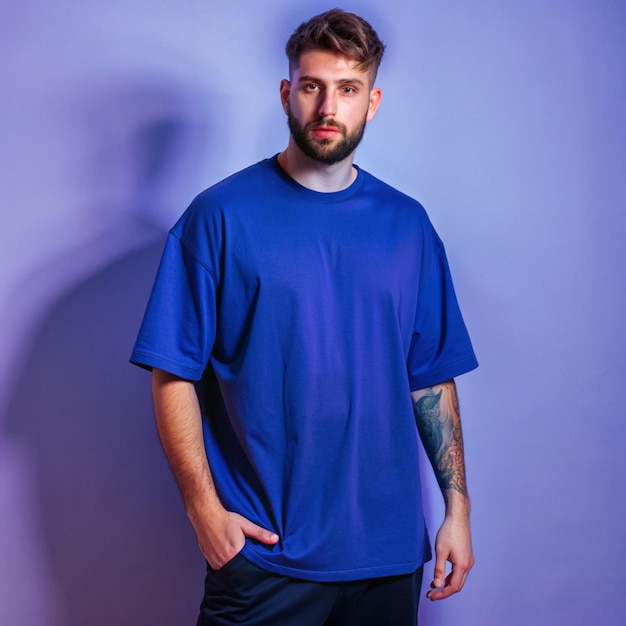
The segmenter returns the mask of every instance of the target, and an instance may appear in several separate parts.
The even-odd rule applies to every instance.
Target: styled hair
[[[359,70],[371,72],[374,79],[383,56],[385,47],[375,31],[369,23],[355,14],[338,9],[332,9],[316,16],[298,26],[287,42],[285,49],[289,62],[290,70],[297,64],[302,53],[312,50],[325,50],[339,53],[353,58],[356,62],[356,66]]]

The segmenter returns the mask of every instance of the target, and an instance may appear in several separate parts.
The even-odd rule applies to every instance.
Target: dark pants
[[[291,578],[267,572],[250,563],[242,555],[238,555],[221,569],[215,572],[209,568],[205,584],[205,595],[201,608],[197,626],[223,626],[237,624],[254,626],[416,626],[423,567],[412,574],[356,581],[331,583],[320,583]]]

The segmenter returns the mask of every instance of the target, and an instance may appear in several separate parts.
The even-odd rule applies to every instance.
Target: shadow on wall
[[[70,626],[135,626],[145,624],[168,626],[194,622],[202,593],[204,565],[155,432],[149,390],[149,375],[127,362],[156,271],[165,236],[165,228],[150,218],[157,194],[171,192],[182,164],[198,163],[198,152],[206,143],[207,130],[196,98],[185,98],[170,85],[147,86],[143,91],[134,84],[132,90],[109,91],[100,108],[87,113],[106,118],[111,112],[106,106],[115,97],[115,115],[108,127],[122,126],[127,136],[113,142],[120,154],[116,154],[96,119],[91,137],[96,137],[96,152],[108,152],[112,164],[118,159],[136,167],[128,189],[122,194],[132,206],[115,207],[114,229],[132,233],[122,254],[117,247],[108,248],[109,263],[78,282],[41,316],[42,321],[9,403],[7,419],[8,435],[19,440],[36,458],[42,522],[66,623]],[[103,162],[93,164],[102,185],[120,183]],[[98,211],[106,198],[95,191],[93,204],[84,211]],[[106,251],[107,232],[103,234],[99,244]],[[80,254],[75,254],[75,264],[81,264]]]

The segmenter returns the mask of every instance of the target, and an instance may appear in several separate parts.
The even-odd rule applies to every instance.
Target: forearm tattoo
[[[414,402],[414,410],[418,429],[424,446],[435,472],[437,480],[444,494],[446,490],[452,489],[467,497],[463,444],[458,398],[455,385],[451,382],[424,390],[424,395]]]

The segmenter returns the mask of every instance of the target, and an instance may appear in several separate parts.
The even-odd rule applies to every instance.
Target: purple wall
[[[194,623],[202,587],[202,560],[153,430],[147,375],[126,364],[166,231],[196,192],[237,169],[280,150],[288,137],[278,98],[278,82],[286,73],[281,46],[298,21],[332,5],[275,0],[222,3],[161,0],[61,3],[27,0],[4,5],[0,22],[0,204],[5,223],[0,240],[0,625],[126,626]],[[390,46],[379,78],[385,97],[356,161],[425,204],[447,247],[459,296],[482,367],[459,381],[465,427],[477,564],[462,594],[442,604],[422,603],[422,623],[431,626],[621,625],[626,622],[626,603],[619,581],[626,554],[623,527],[626,517],[624,439],[625,310],[626,4],[613,0],[359,2],[341,4],[369,18]],[[433,534],[442,511],[440,499],[432,480],[424,488]]]

